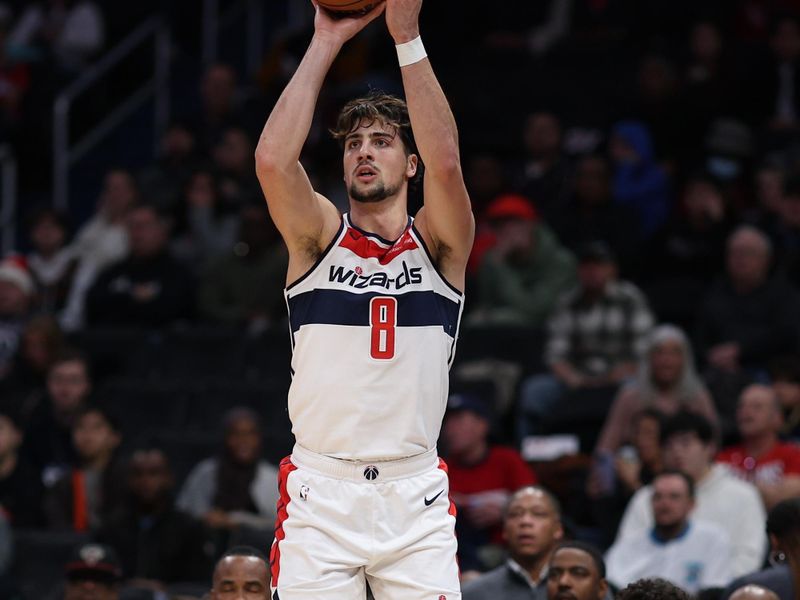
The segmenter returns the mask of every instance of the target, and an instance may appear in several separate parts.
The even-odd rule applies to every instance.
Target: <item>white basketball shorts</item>
[[[364,600],[367,580],[376,600],[460,600],[459,573],[456,561],[455,508],[450,500],[446,464],[432,451],[406,459],[372,463],[340,460],[320,455],[295,445],[292,455],[281,462],[279,474],[280,495],[275,535],[270,555],[273,600]]]

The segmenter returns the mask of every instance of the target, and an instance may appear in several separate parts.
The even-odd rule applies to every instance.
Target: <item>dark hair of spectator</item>
[[[27,230],[30,232],[43,221],[52,221],[65,231],[65,241],[69,238],[72,232],[70,221],[67,215],[59,211],[49,207],[44,206],[35,208],[30,212],[26,219]]]
[[[710,422],[704,416],[688,411],[680,411],[671,417],[667,418],[661,429],[660,436],[660,441],[663,446],[673,435],[685,433],[694,433],[705,444],[711,443],[714,439],[714,431]]]
[[[605,578],[606,574],[606,566],[601,551],[592,544],[586,542],[575,540],[571,540],[560,543],[553,552],[553,556],[562,549],[574,549],[582,551],[586,553],[592,558],[600,578]]]
[[[100,415],[101,417],[115,433],[120,434],[121,432],[121,421],[114,411],[105,406],[94,403],[89,403],[78,410],[75,421],[76,423],[85,415],[94,413]]]
[[[617,600],[690,600],[690,596],[684,591],[670,582],[660,578],[650,578],[646,579],[641,579],[630,584],[617,595]]]
[[[88,378],[91,379],[91,373],[90,364],[87,356],[78,349],[71,347],[67,347],[57,354],[50,366],[50,370],[61,364],[69,362],[79,362],[83,364]]]
[[[800,589],[800,496],[779,502],[768,512],[766,524],[766,532],[777,539],[780,550],[786,555],[786,559],[792,572],[795,589]]]
[[[518,497],[524,493],[532,491],[539,492],[546,498],[558,518],[560,519],[562,515],[561,505],[558,499],[549,491],[543,487],[538,485],[532,485],[523,487],[515,491],[510,497],[505,507],[503,515],[504,520],[507,517],[510,506]]]

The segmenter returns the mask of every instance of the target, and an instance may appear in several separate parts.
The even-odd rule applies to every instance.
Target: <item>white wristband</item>
[[[422,60],[428,56],[425,49],[420,36],[418,36],[411,41],[401,44],[395,46],[397,53],[400,67],[402,67],[413,64]]]

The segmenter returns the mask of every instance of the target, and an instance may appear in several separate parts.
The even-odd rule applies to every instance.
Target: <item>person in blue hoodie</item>
[[[609,147],[610,155],[614,163],[613,186],[614,201],[633,210],[638,217],[640,228],[640,239],[647,239],[657,232],[667,219],[670,208],[670,193],[668,176],[662,167],[656,162],[651,135],[646,125],[639,121],[622,121],[613,126]]]

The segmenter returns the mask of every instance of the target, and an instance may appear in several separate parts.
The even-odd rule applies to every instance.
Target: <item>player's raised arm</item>
[[[418,215],[417,224],[420,230],[433,244],[431,251],[439,263],[438,267],[451,283],[463,289],[464,281],[464,269],[474,238],[474,221],[461,170],[456,123],[445,96],[424,53],[419,36],[418,18],[423,0],[386,0],[386,20],[389,31],[399,49],[402,76],[411,124],[419,152],[425,166],[424,187],[424,207]]]
[[[380,14],[385,6],[381,5],[363,17],[334,19],[324,10],[316,6],[315,33],[300,65],[280,97],[266,123],[259,140],[255,153],[256,171],[268,204],[272,218],[285,240],[292,255],[322,241],[325,236],[331,237],[338,226],[339,216],[334,206],[321,196],[315,193],[305,172],[298,160],[310,129],[319,93],[325,77],[343,44]],[[327,232],[332,226],[333,232]]]

